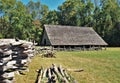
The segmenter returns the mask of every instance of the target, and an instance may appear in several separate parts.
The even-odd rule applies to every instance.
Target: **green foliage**
[[[2,38],[2,34],[0,34],[0,38]]]
[[[49,10],[47,6],[40,3],[40,1],[35,2],[31,1],[29,1],[29,2],[26,6],[27,11],[28,12],[26,13],[31,15],[32,19],[33,22],[38,21],[40,22],[37,24],[37,27],[35,23],[34,25],[36,26],[33,26],[34,30],[35,31],[32,31],[31,35],[32,35],[31,39],[34,40],[39,44],[40,42],[42,29],[44,25],[44,24],[48,24],[46,22],[46,16]],[[30,23],[26,24],[26,25],[30,25],[28,24]]]
[[[94,21],[94,25],[93,25],[98,34],[100,34],[104,39],[106,41],[112,46],[120,46],[119,40],[119,38],[120,40],[119,35],[114,34],[117,33],[119,34],[119,30],[116,30],[117,26],[116,26],[119,22],[120,24],[120,7],[116,0],[100,0],[100,6],[97,6],[94,11],[94,17],[93,15]]]
[[[0,18],[0,23],[1,21],[0,27],[1,31],[0,32],[0,38],[17,38],[31,40],[39,41],[40,39],[41,38],[37,38],[40,37],[41,33],[40,24],[39,27],[37,27],[32,23],[37,19],[35,18],[39,19],[40,15],[42,15],[42,14],[38,12],[42,12],[41,9],[43,10],[45,8],[41,8],[41,5],[39,1],[34,3],[34,2],[31,1],[27,4],[29,5],[24,5],[21,1],[13,0],[0,0],[0,12],[2,15]],[[37,37],[36,36],[37,33]]]
[[[30,33],[32,32],[28,31],[29,30],[33,29],[32,28],[32,24],[31,26],[32,22],[32,19],[30,15],[26,14],[26,9],[24,4],[23,6],[23,3],[19,1],[13,0],[4,0],[6,1],[1,0],[0,2],[2,7],[3,7],[1,12],[3,13],[3,16],[1,20],[3,20],[3,26],[4,24],[3,29],[3,34],[5,38],[14,38],[19,37],[17,38],[23,39],[30,38]],[[27,30],[27,27],[29,27],[29,29]]]
[[[53,10],[55,11],[49,11],[46,16],[46,21],[45,19],[46,22],[44,23],[49,24],[54,24],[55,25],[56,24],[57,26],[58,22],[58,18],[57,11]]]
[[[66,1],[62,4],[62,5],[58,7],[59,11],[58,10],[59,14],[59,16],[58,14],[59,18],[59,23],[62,25],[76,25],[76,13],[74,0],[68,0]]]
[[[59,14],[59,18],[61,18],[59,20],[60,24],[66,25],[70,25],[85,26],[91,26],[92,22],[92,15],[93,7],[94,9],[93,3],[92,3],[88,0],[89,1],[85,0],[87,1],[77,0],[69,0],[65,1],[62,5],[58,7],[59,11],[58,10]]]

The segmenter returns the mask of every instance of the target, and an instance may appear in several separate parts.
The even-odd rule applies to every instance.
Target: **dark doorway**
[[[46,45],[46,39],[44,39],[44,45]]]

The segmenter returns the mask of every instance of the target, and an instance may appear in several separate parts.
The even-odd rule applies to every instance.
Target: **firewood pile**
[[[38,74],[37,78],[36,83],[78,83],[75,79],[70,76],[67,72],[61,65],[57,67],[55,64],[51,64],[53,65],[49,68],[44,69],[42,66],[40,70],[39,68],[38,72],[37,70]]]
[[[15,79],[14,74],[15,72],[26,71],[28,70],[28,65],[30,61],[31,63],[31,59],[34,55],[34,46],[32,42],[25,41],[21,40],[9,39],[0,39],[0,83],[13,83]]]
[[[42,53],[42,57],[53,58],[55,58],[55,52],[50,50],[47,50]]]

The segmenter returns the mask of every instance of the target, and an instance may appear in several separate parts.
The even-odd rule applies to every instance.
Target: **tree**
[[[89,0],[66,0],[62,5],[58,7],[59,10],[59,14],[60,22],[58,23],[66,25],[70,25],[85,26],[92,26],[93,17],[92,19],[92,16],[94,15],[92,15],[94,7],[92,2]]]
[[[31,15],[33,19],[33,24],[35,25],[34,27],[34,31],[32,32],[33,38],[35,41],[39,42],[41,37],[42,29],[44,25],[45,23],[46,25],[46,16],[48,13],[48,9],[49,11],[48,6],[41,4],[40,1],[35,2],[31,1],[29,1],[29,2],[26,6],[27,11],[28,12],[26,13]],[[36,22],[38,22],[37,27],[36,24],[34,24]]]
[[[47,13],[45,20],[46,18],[45,22],[46,20],[46,24],[52,24],[57,25],[59,23],[58,20],[58,15],[57,11],[53,10],[55,11],[49,11],[48,14]]]
[[[100,5],[95,8],[94,15],[94,27],[97,32],[98,33],[103,37],[105,41],[107,41],[110,45],[114,46],[112,45],[115,45],[114,38],[117,38],[118,38],[117,34],[116,37],[115,37],[116,29],[115,31],[116,27],[116,24],[120,22],[120,10],[119,5],[116,0],[100,0]],[[113,40],[110,39],[113,38]]]
[[[2,23],[4,33],[2,34],[4,38],[14,38],[19,37],[17,38],[24,39],[29,38],[31,37],[31,33],[33,29],[32,20],[32,18],[30,14],[26,14],[26,8],[21,1],[11,0],[4,0],[6,1],[1,0],[0,3],[1,3],[0,6],[2,7],[1,11],[3,14],[3,18],[2,18],[4,21],[3,25]]]
[[[81,1],[81,4],[78,4],[78,7],[77,8],[78,8],[78,16],[79,18],[78,19],[80,19],[80,26],[88,26],[91,27],[93,23],[93,14],[92,13],[93,13],[94,6],[93,3],[90,0],[83,0],[83,1]],[[79,6],[81,7],[79,8]],[[81,5],[81,6],[80,5]]]
[[[58,11],[59,9],[58,13],[60,14],[58,14],[59,18],[59,24],[64,25],[76,25],[76,13],[74,0],[66,0],[62,5],[58,7]]]

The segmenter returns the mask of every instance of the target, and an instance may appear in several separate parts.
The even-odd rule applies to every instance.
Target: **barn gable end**
[[[51,44],[46,31],[44,28],[42,39],[41,41],[41,45],[46,46],[50,46]]]

